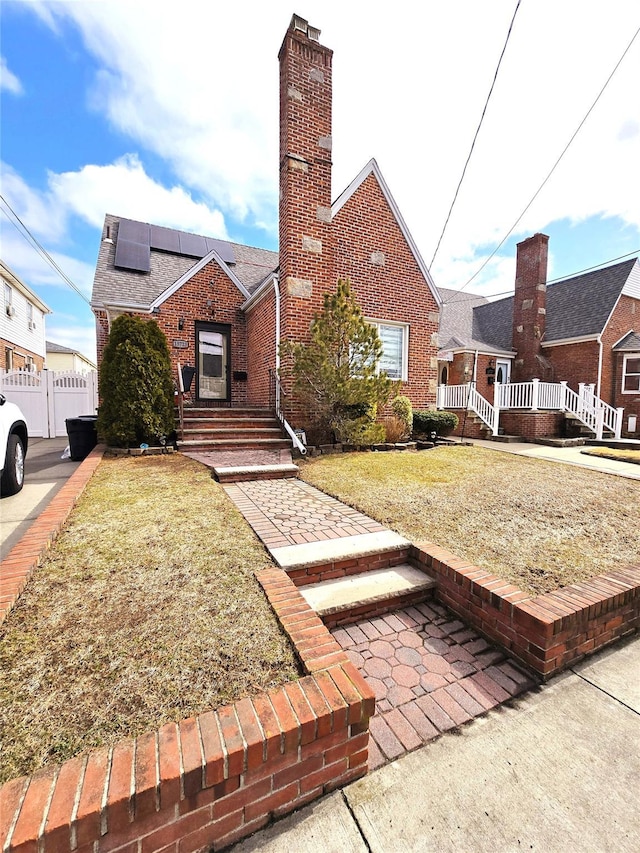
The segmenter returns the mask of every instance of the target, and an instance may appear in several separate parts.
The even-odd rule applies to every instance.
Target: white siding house
[[[0,366],[6,370],[18,369],[39,370],[43,368],[46,354],[45,335],[45,315],[52,313],[50,308],[0,259],[0,276],[2,280],[2,309],[0,313]]]

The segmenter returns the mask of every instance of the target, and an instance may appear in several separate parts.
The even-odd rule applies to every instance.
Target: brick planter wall
[[[267,822],[367,773],[369,719],[374,713],[374,693],[284,572],[275,568],[259,572],[258,578],[281,625],[293,644],[307,675],[272,692],[258,694],[118,744],[110,749],[100,749],[7,783],[0,790],[0,846],[15,853],[112,853],[151,853],[162,850],[183,853],[204,849],[219,850],[264,826]],[[103,455],[99,449],[84,461],[52,503],[31,545],[21,543],[9,554],[31,566],[13,597],[14,601],[54,534],[44,535],[44,527],[60,528]]]
[[[426,571],[436,576],[438,583],[436,598],[492,640],[499,644],[546,680],[586,655],[637,629],[640,625],[640,565],[618,570],[535,597],[530,596],[509,583],[431,543],[411,546],[411,559]]]

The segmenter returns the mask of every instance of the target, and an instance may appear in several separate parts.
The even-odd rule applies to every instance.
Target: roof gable
[[[349,185],[331,205],[332,219],[349,200],[370,175],[374,176],[406,242],[432,294],[437,305],[441,306],[442,300],[428,269],[417,247],[394,199],[382,175],[375,159],[371,159]]]

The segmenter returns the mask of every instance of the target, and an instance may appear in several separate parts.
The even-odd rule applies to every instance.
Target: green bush
[[[392,400],[391,407],[393,413],[398,420],[402,422],[404,428],[402,438],[409,438],[413,430],[413,411],[411,402],[409,398],[400,394]]]
[[[113,322],[100,369],[99,387],[100,403],[97,427],[100,435],[109,445],[117,447],[135,447],[142,443],[157,444],[159,437],[168,435],[175,429],[174,406],[174,392],[170,356],[166,337],[155,321],[136,316],[122,315]]]
[[[447,435],[457,427],[458,423],[458,418],[455,413],[444,411],[436,411],[428,410],[426,411],[415,411],[413,414],[413,434],[417,437],[428,437],[434,433],[439,436]]]

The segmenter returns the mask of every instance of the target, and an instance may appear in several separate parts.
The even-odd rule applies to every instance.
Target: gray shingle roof
[[[546,330],[544,339],[545,343],[599,334],[604,328],[636,261],[632,259],[608,267],[579,275],[548,285],[546,297]],[[478,348],[478,342],[504,350],[512,350],[512,326],[514,296],[491,302],[485,301],[479,304],[459,302],[456,310],[465,311],[472,316],[465,319],[457,319],[454,325],[459,331],[471,328],[464,345],[470,348]],[[448,328],[445,324],[445,334],[441,331],[441,347],[447,336]],[[466,295],[457,291],[441,291],[441,293]]]
[[[46,353],[63,353],[76,354],[78,351],[70,348],[50,341],[46,341]]]
[[[108,225],[112,242],[101,241],[94,281],[92,299],[92,306],[117,305],[147,308],[172,285],[200,261],[195,258],[153,249],[150,253],[150,273],[142,273],[114,267],[116,242],[120,217],[106,214],[104,235]],[[229,267],[250,293],[278,266],[278,254],[272,251],[245,246],[227,241],[232,248],[236,263]]]
[[[617,352],[633,352],[640,351],[640,334],[633,331],[630,331],[626,336],[613,347],[613,350]]]

